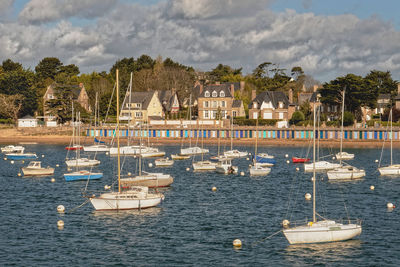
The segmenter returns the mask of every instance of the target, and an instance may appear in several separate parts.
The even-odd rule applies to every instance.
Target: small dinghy
[[[174,164],[174,160],[170,159],[167,157],[168,158],[164,158],[156,159],[155,161],[155,165],[159,167],[170,166],[172,166]]]
[[[24,176],[44,176],[53,175],[54,173],[54,168],[50,167],[43,168],[40,161],[31,161],[27,167],[23,167],[22,170]]]

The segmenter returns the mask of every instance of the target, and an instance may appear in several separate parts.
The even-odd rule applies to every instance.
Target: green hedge
[[[0,119],[0,124],[14,124],[14,121],[10,118],[6,119]]]
[[[238,118],[234,118],[234,124],[241,126],[256,126],[258,120],[254,119]],[[279,120],[275,119],[259,119],[258,121],[258,125],[261,126],[275,126],[276,124]]]

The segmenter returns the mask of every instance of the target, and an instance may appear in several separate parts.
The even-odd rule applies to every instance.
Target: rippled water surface
[[[400,218],[397,208],[390,212],[386,209],[386,202],[399,203],[400,177],[379,177],[375,160],[380,157],[380,149],[345,149],[351,153],[355,153],[357,158],[350,163],[366,170],[367,176],[359,181],[331,183],[324,174],[318,175],[318,212],[329,218],[347,218],[346,207],[350,217],[363,218],[363,233],[358,239],[344,242],[309,245],[289,245],[281,232],[269,239],[264,238],[277,232],[283,219],[299,220],[312,217],[312,202],[304,200],[304,193],[312,193],[311,174],[304,174],[302,165],[286,164],[285,154],[296,156],[304,155],[307,148],[261,147],[259,151],[274,154],[278,162],[267,177],[248,177],[248,162],[245,158],[235,160],[240,172],[244,171],[245,175],[221,175],[213,173],[194,173],[185,169],[191,166],[191,160],[176,161],[172,168],[150,169],[170,173],[175,179],[173,186],[163,190],[166,199],[160,206],[148,210],[119,212],[95,212],[90,203],[72,212],[60,216],[55,208],[62,203],[69,211],[86,201],[81,195],[87,182],[65,182],[62,176],[66,171],[64,146],[46,145],[26,145],[26,151],[37,153],[45,166],[59,164],[54,176],[38,178],[25,178],[16,176],[25,163],[0,160],[0,176],[1,182],[0,265],[31,266],[94,265],[169,266],[301,266],[307,265],[352,266],[400,266]],[[93,192],[111,184],[116,172],[116,159],[100,153],[101,165],[97,168],[105,173],[101,180],[90,182],[88,190]],[[124,171],[135,172],[136,160],[131,157],[124,160]],[[242,249],[234,249],[231,242],[238,237],[243,243]],[[180,147],[172,146],[163,146],[168,155],[177,152]],[[64,229],[58,230],[57,223],[61,218],[65,223]],[[236,147],[241,150],[253,151],[253,147]],[[217,147],[210,147],[210,154],[216,155]],[[390,153],[385,153],[383,161],[388,162]],[[400,151],[396,150],[394,158],[398,159]],[[216,193],[211,190],[212,186],[218,187]],[[376,190],[370,191],[370,185],[374,185]],[[153,160],[146,160],[146,166]]]

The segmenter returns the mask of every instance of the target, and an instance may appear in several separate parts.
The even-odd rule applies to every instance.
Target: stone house
[[[131,95],[128,91],[125,97],[124,104],[121,111],[120,120],[129,120],[133,122],[140,121],[148,121],[149,117],[157,117],[162,118],[163,114],[163,107],[158,95],[158,91],[145,91],[141,92],[132,92]]]
[[[217,84],[208,85],[203,88],[203,85],[199,85],[199,95],[197,99],[198,107],[198,115],[199,119],[215,119],[219,117],[222,119],[227,119],[229,115],[229,117],[238,117],[245,116],[244,106],[241,100],[234,100],[235,87],[234,83],[215,83]],[[239,86],[237,90],[240,90],[240,83]]]
[[[82,82],[78,85],[68,85],[68,87],[72,87],[71,88],[72,96],[71,94],[72,99],[80,104],[87,112],[91,112],[91,108],[89,104],[89,98],[86,91],[84,86]],[[57,96],[59,92],[60,85],[53,83],[47,87],[46,91],[43,97],[43,113],[45,117],[45,118],[52,117],[52,113],[51,115],[49,111],[46,102],[53,99],[57,99]],[[61,87],[65,87],[64,85]]]
[[[292,116],[296,109],[296,105],[290,102],[288,96],[284,92],[276,91],[265,91],[257,95],[255,89],[252,92],[252,100],[249,106],[249,118],[252,119],[258,119],[256,118],[266,119],[289,120]],[[289,94],[293,94],[291,90]]]
[[[174,88],[171,89],[173,90],[162,90],[158,91],[158,96],[163,108],[163,116],[168,113],[170,114],[174,114],[178,113],[180,109],[180,105],[179,101],[178,96]]]

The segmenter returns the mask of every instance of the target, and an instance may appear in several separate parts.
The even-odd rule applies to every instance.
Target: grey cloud
[[[0,15],[6,15],[12,7],[15,1],[16,0],[1,0],[0,3]]]
[[[306,73],[318,79],[327,80],[348,73],[363,75],[373,69],[390,70],[397,79],[400,73],[400,32],[391,25],[375,17],[360,19],[353,15],[325,16],[318,16],[312,13],[299,14],[291,9],[281,13],[275,13],[265,8],[256,10],[250,15],[217,15],[219,11],[212,16],[201,15],[200,7],[195,7],[193,13],[186,13],[188,3],[182,0],[173,2],[161,2],[152,6],[143,6],[136,4],[118,4],[115,8],[98,19],[95,24],[84,27],[75,27],[65,20],[52,27],[37,25],[22,25],[18,23],[0,23],[0,58],[9,58],[33,67],[45,56],[56,56],[66,64],[75,63],[85,72],[108,70],[116,60],[125,57],[138,57],[144,53],[154,57],[160,55],[164,58],[169,57],[183,64],[190,65],[198,69],[208,70],[220,63],[226,64],[236,68],[243,67],[244,72],[250,72],[258,65],[267,61],[279,64],[279,67],[289,69],[295,66],[301,66]],[[177,4],[181,5],[181,11],[172,16],[166,16],[166,12],[173,10]],[[203,1],[217,8],[219,3]],[[235,5],[235,1],[226,1]]]
[[[19,19],[24,23],[29,23],[38,24],[56,21],[72,17],[89,18],[89,19],[98,17],[104,15],[104,13],[110,9],[116,4],[117,0],[104,0],[100,1],[96,0],[32,0],[26,4],[19,15]]]

